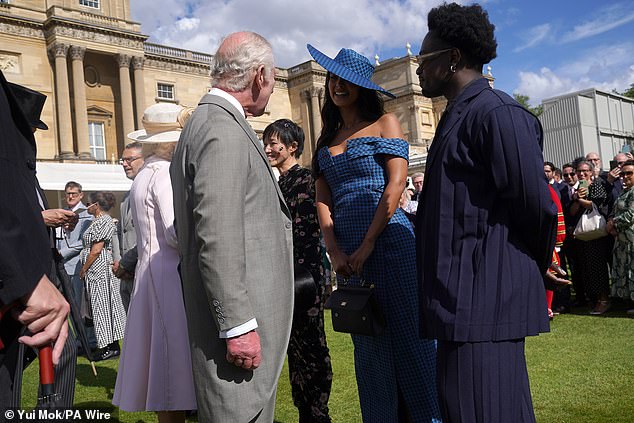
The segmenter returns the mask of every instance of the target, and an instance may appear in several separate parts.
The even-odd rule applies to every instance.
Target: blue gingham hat
[[[374,67],[368,59],[355,51],[351,49],[342,48],[333,60],[319,51],[311,45],[307,43],[307,49],[316,62],[328,71],[353,84],[366,88],[378,91],[392,98],[396,98],[396,96],[371,81],[372,74],[374,73]]]

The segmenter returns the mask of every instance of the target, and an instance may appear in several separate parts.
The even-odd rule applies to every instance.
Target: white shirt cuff
[[[219,338],[224,339],[235,337],[242,335],[248,332],[257,328],[258,326],[257,322],[255,318],[254,318],[240,325],[225,331],[219,331]]]

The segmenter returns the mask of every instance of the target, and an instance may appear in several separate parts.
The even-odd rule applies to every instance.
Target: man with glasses
[[[560,264],[563,269],[570,269],[569,279],[574,278],[575,268],[576,263],[575,261],[578,250],[577,245],[580,241],[574,238],[573,233],[578,219],[571,215],[570,208],[573,202],[574,195],[579,185],[575,168],[572,163],[565,163],[562,167],[562,182],[559,189],[566,230],[566,237],[562,246],[559,252]],[[571,301],[571,291],[569,286],[567,286],[555,291],[553,303],[553,311],[556,313],[566,313],[570,311]]]
[[[113,239],[119,243],[113,246],[114,261],[113,268],[113,272],[121,281],[120,288],[120,292],[124,307],[127,313],[131,297],[134,287],[134,274],[137,261],[136,234],[132,217],[129,200],[129,192],[127,192],[124,197],[120,205],[120,218],[117,229],[118,236]],[[137,142],[133,142],[126,145],[122,153],[122,156],[119,162],[122,166],[128,179],[134,180],[136,176],[144,164],[144,159],[142,155],[142,145]]]
[[[78,222],[72,230],[68,230],[60,228],[57,232],[57,248],[63,258],[65,269],[71,280],[73,290],[73,294],[76,304],[81,304],[81,300],[84,287],[81,279],[79,275],[81,267],[80,256],[79,256],[82,249],[82,238],[84,233],[91,224],[93,217],[87,212],[86,207],[82,201],[83,197],[82,186],[73,180],[66,183],[64,192],[67,209],[76,213],[79,218]],[[87,328],[88,332],[89,342],[96,345],[96,340],[93,328]]]
[[[600,176],[602,167],[602,162],[598,153],[594,152],[591,152],[586,154],[586,161],[590,162],[594,167],[594,177],[596,177]]]

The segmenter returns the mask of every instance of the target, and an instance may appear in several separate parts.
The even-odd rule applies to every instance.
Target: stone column
[[[422,141],[421,131],[422,129],[422,122],[419,122],[419,108],[415,105],[408,106],[409,120],[408,124],[409,128],[409,140],[410,144],[420,144]]]
[[[118,54],[116,57],[119,67],[120,88],[121,96],[122,118],[123,133],[124,137],[130,132],[134,131],[134,114],[129,66],[130,66],[131,57],[123,54]]]
[[[319,104],[319,98],[323,91],[323,88],[317,87],[311,87],[310,90],[311,102],[312,124],[313,133],[313,137],[316,141],[318,139],[321,132],[322,125]]]
[[[78,155],[80,159],[91,159],[88,124],[84,72],[83,61],[86,49],[79,46],[70,46],[70,53],[71,57],[74,97],[75,123]]]
[[[144,75],[143,74],[144,56],[134,56],[132,59],[132,63],[134,75],[135,98],[136,114],[137,121],[136,122],[136,129],[142,129],[142,119],[146,105],[145,107]]]
[[[313,138],[310,121],[310,112],[309,108],[310,98],[310,93],[307,91],[300,91],[300,110],[302,122],[302,126],[305,134],[305,142],[304,151],[301,158],[304,165],[307,166],[310,164],[317,140]]]
[[[54,60],[55,72],[55,87],[57,102],[58,131],[60,143],[60,152],[57,158],[64,159],[75,158],[73,143],[72,123],[71,114],[70,97],[66,57],[69,46],[61,43],[56,43],[49,46],[49,52]]]

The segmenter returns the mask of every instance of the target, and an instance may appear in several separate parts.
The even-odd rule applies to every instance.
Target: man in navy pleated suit
[[[549,331],[543,278],[551,262],[554,245],[556,209],[550,197],[543,169],[541,126],[536,118],[505,93],[492,89],[482,74],[482,67],[496,56],[497,43],[487,14],[479,5],[461,6],[454,3],[433,8],[428,15],[429,31],[421,46],[418,71],[422,92],[427,97],[445,96],[449,103],[439,123],[428,155],[426,173],[416,221],[417,249],[420,289],[422,337],[438,339],[438,389],[444,422],[535,422],[524,353],[524,337]]]

